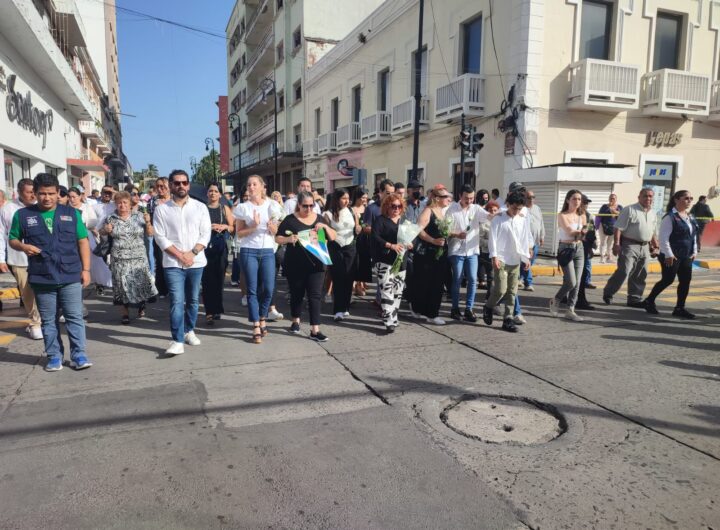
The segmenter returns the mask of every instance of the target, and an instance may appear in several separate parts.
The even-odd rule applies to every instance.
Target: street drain
[[[503,443],[525,445],[532,445],[546,443],[558,437],[567,430],[567,422],[555,407],[528,398],[509,396],[468,394],[455,400],[441,412],[440,417],[443,423],[457,433],[467,437],[490,443]]]

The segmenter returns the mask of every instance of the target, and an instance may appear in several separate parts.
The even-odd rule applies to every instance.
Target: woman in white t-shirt
[[[240,260],[247,286],[247,297],[249,320],[253,325],[253,342],[259,344],[268,332],[266,322],[275,284],[275,274],[274,237],[277,231],[282,214],[282,210],[277,202],[266,197],[264,179],[257,175],[251,175],[247,181],[248,201],[237,206],[233,212],[236,220],[236,232],[240,242]]]
[[[347,189],[341,188],[334,191],[331,196],[329,209],[324,214],[330,227],[336,231],[336,239],[329,242],[328,247],[332,261],[330,269],[333,285],[333,309],[335,322],[340,321],[345,317],[349,316],[349,307],[352,295],[356,254],[355,237],[361,230],[358,218],[349,207],[350,198]]]

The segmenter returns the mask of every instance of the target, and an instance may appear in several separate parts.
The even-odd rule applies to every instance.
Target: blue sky
[[[117,10],[121,108],[123,112],[137,117],[122,116],[124,150],[136,172],[147,167],[148,162],[156,164],[163,176],[177,167],[190,171],[189,157],[194,155],[198,160],[205,155],[205,137],[218,137],[216,99],[227,92],[226,69],[226,48],[224,40],[196,33],[160,22],[149,20]],[[152,0],[119,0],[116,5],[224,35],[226,23],[234,5],[234,0]]]

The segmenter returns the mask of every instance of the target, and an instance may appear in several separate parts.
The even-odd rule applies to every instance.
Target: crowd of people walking
[[[86,352],[82,289],[93,283],[99,294],[110,288],[123,325],[131,324],[130,307],[143,319],[147,304],[168,296],[171,343],[165,353],[170,356],[183,354],[185,346],[202,344],[195,331],[202,298],[206,326],[213,327],[225,312],[224,297],[226,271],[232,257],[231,285],[241,287],[253,343],[260,344],[270,331],[267,322],[284,319],[275,306],[279,274],[287,279],[291,334],[301,334],[302,305],[306,304],[310,338],[321,343],[329,339],[321,330],[322,301],[330,296],[334,321],[349,319],[353,295],[365,296],[372,281],[377,284],[374,302],[387,334],[397,329],[403,299],[407,300],[410,318],[441,326],[447,323],[440,311],[445,293],[450,297],[449,319],[476,323],[476,294],[485,290],[481,319],[489,326],[500,315],[504,331],[515,332],[525,323],[517,290],[534,291],[531,267],[545,243],[547,222],[530,189],[518,182],[511,183],[507,195],[463,186],[456,200],[442,184],[432,187],[425,198],[421,183],[412,179],[406,186],[383,179],[373,196],[361,187],[335,190],[325,201],[304,177],[298,183],[297,192],[283,198],[277,191],[268,196],[266,182],[258,175],[249,176],[243,191],[234,197],[214,181],[207,186],[205,202],[190,196],[190,176],[180,169],[156,181],[146,197],[132,184],[119,191],[108,185],[88,196],[80,185],[64,190],[54,175],[44,173],[18,182],[16,198],[0,210],[0,235],[5,243],[0,254],[0,271],[14,274],[30,322],[26,330],[31,339],[44,340],[48,372],[62,369],[64,356],[59,324],[64,321],[70,344],[70,364],[78,370],[92,366]],[[685,307],[703,226],[693,217],[692,196],[686,189],[674,193],[660,221],[653,206],[654,190],[643,187],[636,203],[622,208],[613,192],[594,218],[589,211],[590,199],[579,189],[568,190],[557,218],[557,264],[563,275],[563,285],[547,303],[549,314],[577,322],[585,319],[577,311],[595,310],[585,292],[596,287],[591,282],[591,259],[597,251],[601,263],[617,260],[617,268],[602,290],[602,300],[608,305],[627,280],[627,305],[657,315],[656,298],[677,279],[677,300],[672,316],[685,319],[695,318]],[[648,266],[654,256],[662,267],[662,277],[644,299]]]

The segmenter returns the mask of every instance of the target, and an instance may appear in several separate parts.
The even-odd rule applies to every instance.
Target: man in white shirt
[[[110,185],[104,185],[102,189],[100,202],[99,202],[93,206],[98,221],[96,225],[100,227],[104,226],[106,218],[110,215],[115,212],[116,208],[115,202],[113,200],[115,189]]]
[[[0,272],[11,272],[16,279],[23,304],[30,320],[30,325],[25,329],[30,338],[36,340],[42,340],[41,321],[35,298],[34,292],[28,281],[28,259],[25,253],[12,249],[8,243],[8,237],[13,217],[19,209],[35,204],[34,185],[32,179],[24,178],[17,183],[17,198],[5,204],[0,214]]]
[[[188,196],[190,183],[187,173],[182,170],[174,170],[168,177],[172,194],[171,200],[157,206],[154,213],[155,242],[163,251],[163,269],[170,296],[170,321],[172,341],[165,353],[172,356],[184,353],[184,343],[194,346],[202,344],[194,332],[198,311],[200,286],[203,269],[207,263],[204,251],[209,242],[211,234],[211,221],[206,205]]]
[[[504,301],[505,309],[502,329],[511,332],[516,332],[517,328],[513,318],[513,312],[521,266],[529,267],[531,249],[534,243],[529,224],[526,218],[519,215],[524,206],[525,194],[519,191],[511,191],[506,199],[507,210],[496,216],[491,223],[489,239],[489,254],[493,264],[494,275],[492,292],[483,309],[483,319],[486,324],[491,325],[493,321],[493,309],[499,302]]]
[[[312,191],[312,185],[310,179],[306,177],[301,177],[298,183],[298,187],[297,189],[298,193],[303,192],[312,193],[315,201],[315,204],[313,210],[316,214],[321,215],[322,211],[319,203],[323,200],[317,193]],[[284,202],[284,206],[286,215],[290,215],[295,212],[297,205],[297,195],[289,198]]]
[[[452,300],[451,318],[475,323],[477,319],[473,311],[477,281],[478,259],[480,248],[479,225],[487,219],[488,215],[486,210],[474,203],[475,193],[471,185],[464,184],[461,189],[461,194],[459,202],[451,204],[446,213],[453,221],[449,237],[448,254],[452,272],[451,296]],[[459,306],[459,299],[461,282],[464,275],[467,285],[465,312],[461,314]]]
[[[535,194],[531,189],[526,192],[527,209],[531,232],[534,240],[533,252],[531,256],[531,267],[525,270],[521,271],[521,277],[526,291],[534,291],[533,282],[533,278],[531,268],[535,261],[539,252],[539,248],[543,245],[545,236],[545,231],[542,211],[535,201]]]

